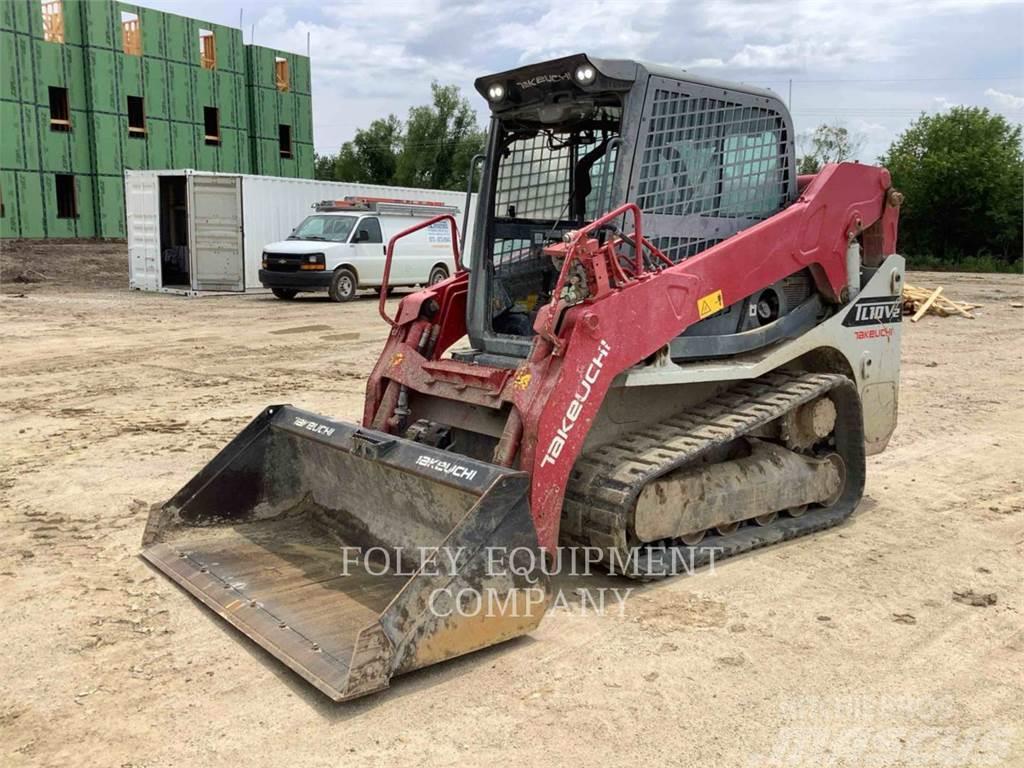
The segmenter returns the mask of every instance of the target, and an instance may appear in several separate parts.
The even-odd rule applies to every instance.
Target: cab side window
[[[378,244],[383,242],[381,229],[377,218],[364,218],[359,222],[354,237],[353,242],[360,243],[376,243]]]

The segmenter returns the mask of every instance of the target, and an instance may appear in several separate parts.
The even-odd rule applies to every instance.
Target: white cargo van
[[[459,208],[438,203],[347,196],[344,200],[322,202],[314,206],[315,212],[300,223],[286,240],[265,245],[259,277],[261,283],[281,299],[293,299],[299,292],[326,291],[334,301],[350,301],[361,288],[381,289],[387,244],[391,237],[420,221],[446,212],[458,216]],[[404,238],[396,246],[389,279],[389,289],[403,286],[430,285],[446,278],[455,272],[450,224],[442,220]]]

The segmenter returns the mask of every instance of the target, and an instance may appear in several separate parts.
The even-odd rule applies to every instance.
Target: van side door
[[[380,286],[382,280],[385,257],[385,247],[379,221],[376,216],[366,216],[359,220],[349,239],[354,249],[354,262],[359,274],[360,285]]]

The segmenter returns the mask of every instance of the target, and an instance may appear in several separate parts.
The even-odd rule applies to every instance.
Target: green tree
[[[403,141],[402,124],[396,116],[390,114],[387,118],[374,120],[367,128],[357,130],[355,137],[343,145],[336,156],[317,156],[314,171],[317,179],[346,181],[387,185],[394,183],[397,161]]]
[[[334,172],[334,168],[336,156],[332,155],[321,154],[314,152],[314,178],[320,180],[335,180]]]
[[[443,189],[464,189],[471,158],[485,147],[486,133],[478,127],[473,108],[454,85],[442,86],[435,82],[431,86],[432,104],[411,108],[405,125],[394,115],[373,121],[367,128],[357,130],[355,137],[343,145],[336,155],[317,155],[315,161],[315,176],[319,179]]]
[[[1021,199],[1024,164],[1021,142],[1022,126],[1012,124],[1002,116],[977,107],[954,107],[948,112],[935,115],[920,115],[879,160],[892,174],[893,185],[906,196],[900,214],[899,234],[900,250],[911,255],[929,255],[947,262],[955,262],[966,256],[989,255],[1008,262],[1019,260],[1024,246]]]
[[[402,151],[399,157],[396,178],[399,185],[445,189],[459,189],[464,186],[470,158],[484,149],[485,133],[479,129],[473,108],[455,85],[443,86],[434,81],[431,86],[433,104],[410,108]]]
[[[847,128],[839,125],[820,124],[811,135],[804,134],[798,138],[798,145],[803,145],[801,155],[798,161],[798,174],[813,174],[819,172],[822,166],[828,163],[836,163],[849,160],[863,147],[864,139],[862,135],[850,133]]]

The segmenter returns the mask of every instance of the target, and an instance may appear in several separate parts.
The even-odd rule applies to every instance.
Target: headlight
[[[266,270],[267,264],[267,254],[264,252],[262,255],[261,267]]]
[[[323,253],[307,254],[305,261],[300,264],[299,269],[303,271],[321,271],[325,270],[325,258]]]
[[[499,84],[493,84],[488,89],[488,99],[493,102],[501,101],[505,95],[505,88]]]
[[[596,76],[596,70],[589,64],[587,65],[582,65],[575,70],[575,80],[582,85],[588,85],[593,82]]]

